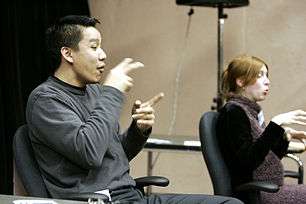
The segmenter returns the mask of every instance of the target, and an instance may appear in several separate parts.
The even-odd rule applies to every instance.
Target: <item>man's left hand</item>
[[[164,96],[164,93],[161,92],[147,101],[143,103],[139,100],[136,100],[133,106],[132,113],[132,117],[136,122],[138,128],[143,132],[144,132],[153,126],[155,118],[153,106],[159,102]]]

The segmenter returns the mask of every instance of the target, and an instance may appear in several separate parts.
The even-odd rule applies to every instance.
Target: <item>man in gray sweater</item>
[[[127,58],[110,71],[103,84],[100,83],[104,70],[106,55],[101,46],[101,34],[95,27],[96,23],[100,23],[96,19],[83,16],[66,16],[48,29],[46,33],[47,47],[51,64],[54,69],[54,74],[32,92],[29,97],[26,114],[30,137],[38,164],[44,181],[50,195],[55,198],[60,198],[71,193],[96,192],[104,194],[114,201],[142,203],[242,203],[239,201],[231,198],[201,195],[153,195],[145,198],[135,187],[135,182],[129,174],[129,161],[135,157],[141,150],[150,134],[155,119],[153,105],[162,98],[164,94],[160,94],[146,102],[136,101],[133,107],[132,116],[133,120],[127,131],[121,134],[119,128],[119,119],[125,95],[133,85],[133,79],[127,75],[132,71],[141,68],[143,64]]]

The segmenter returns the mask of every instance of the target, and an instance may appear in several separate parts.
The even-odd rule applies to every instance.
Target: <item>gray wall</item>
[[[209,111],[212,104],[212,98],[216,95],[217,63],[217,10],[213,8],[195,7],[195,13],[192,17],[190,31],[186,46],[184,46],[189,7],[177,6],[173,0],[89,0],[92,16],[101,20],[102,24],[98,26],[102,33],[102,45],[108,55],[107,68],[109,69],[118,63],[125,57],[131,57],[144,63],[146,67],[131,74],[134,79],[134,86],[127,96],[125,106],[122,113],[121,123],[123,128],[129,126],[132,103],[137,99],[146,100],[162,90],[166,96],[156,107],[156,123],[153,130],[153,134],[169,135],[169,130],[173,115],[174,94],[178,93],[176,121],[170,134],[173,138],[178,135],[197,136],[199,119],[204,111]],[[225,20],[224,35],[224,58],[225,64],[237,54],[246,53],[261,57],[269,64],[271,84],[270,96],[262,104],[265,111],[266,119],[269,120],[273,115],[298,108],[306,109],[306,95],[303,91],[306,87],[305,51],[306,15],[306,1],[300,0],[250,0],[250,6],[236,9],[224,9],[229,18]],[[212,193],[212,188],[202,155],[198,153],[162,152],[158,159],[153,173],[168,176],[171,181],[170,187],[164,189],[154,188],[155,192],[179,192]],[[132,163],[132,175],[141,176],[146,174],[146,152],[142,152]],[[180,66],[182,68],[177,91],[176,84],[177,74]],[[302,155],[304,162],[306,157]]]

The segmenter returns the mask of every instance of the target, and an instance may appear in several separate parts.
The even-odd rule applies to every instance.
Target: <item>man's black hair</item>
[[[58,68],[61,62],[61,51],[60,51],[62,47],[69,47],[75,50],[78,50],[78,43],[83,39],[82,33],[83,27],[95,27],[96,23],[101,23],[97,19],[90,17],[86,16],[74,15],[69,15],[59,19],[55,24],[47,29],[46,34],[46,41],[47,55],[49,59],[50,65],[51,70],[52,68],[52,74]]]

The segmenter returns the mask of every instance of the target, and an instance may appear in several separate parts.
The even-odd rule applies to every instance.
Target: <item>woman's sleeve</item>
[[[262,163],[272,146],[278,141],[280,136],[283,135],[284,130],[279,126],[271,121],[267,126],[259,139],[253,140],[251,133],[251,126],[250,121],[247,116],[243,109],[238,106],[232,105],[226,109],[225,115],[223,118],[223,125],[225,130],[223,131],[227,136],[223,138],[228,141],[222,141],[223,145],[228,145],[230,152],[234,154],[233,157],[236,161],[234,162],[242,167],[240,168],[250,168],[250,170],[254,170]]]
[[[282,159],[286,154],[288,150],[289,142],[290,141],[288,141],[283,137],[279,137],[278,141],[276,142],[275,143],[272,147],[272,151],[280,158],[278,159]]]

